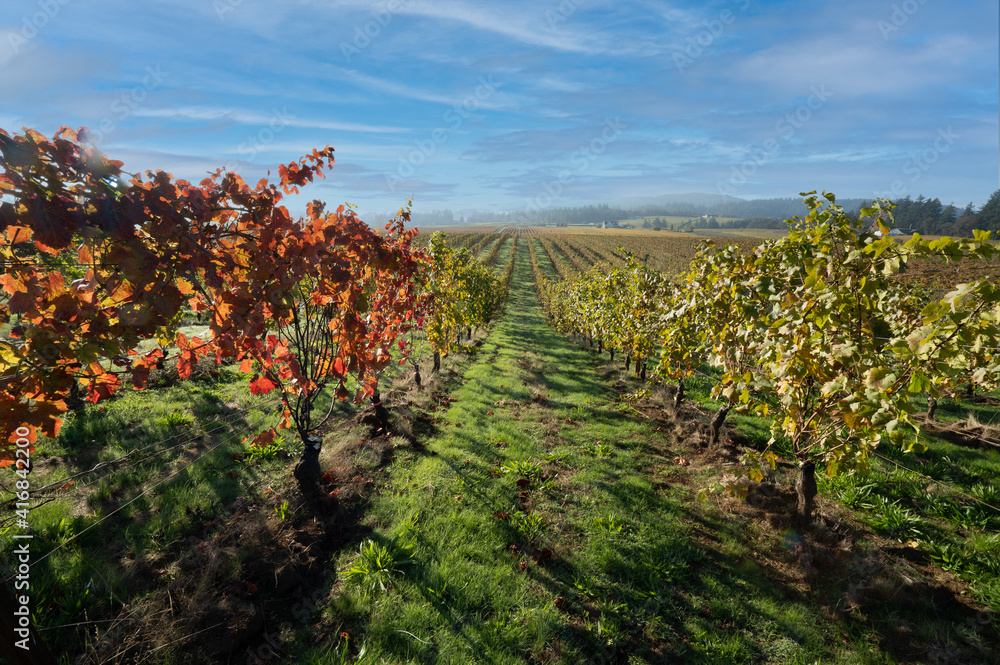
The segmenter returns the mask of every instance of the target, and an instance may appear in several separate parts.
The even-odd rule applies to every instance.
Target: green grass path
[[[650,423],[619,402],[609,380],[597,373],[598,359],[548,327],[534,293],[527,247],[520,243],[506,315],[486,339],[445,406],[435,411],[437,431],[422,451],[400,448],[392,465],[390,490],[376,498],[370,519],[376,544],[397,549],[398,571],[385,591],[345,580],[330,609],[353,631],[353,649],[365,644],[367,663],[750,663],[883,662],[842,646],[831,647],[825,635],[841,633],[792,588],[756,564],[744,546],[747,525],[713,516],[693,499],[697,488],[683,482],[683,469],[672,463],[677,432],[654,433]],[[351,550],[336,560],[340,571],[358,563],[358,553]],[[377,576],[359,576],[375,585]],[[327,662],[318,651],[313,662]]]

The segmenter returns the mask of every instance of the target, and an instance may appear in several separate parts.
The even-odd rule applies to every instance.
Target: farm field
[[[619,224],[629,224],[634,226],[639,230],[646,221],[652,223],[658,220],[666,226],[673,225],[681,226],[693,220],[698,219],[698,216],[693,217],[672,215],[653,215],[626,219],[618,220]],[[716,217],[716,220],[721,223],[733,221],[737,218],[721,217]]]
[[[756,229],[715,231],[702,229],[693,234],[637,229],[599,229],[580,227],[547,228],[543,227],[518,227],[518,233],[534,238],[552,251],[560,278],[586,271],[595,261],[605,261],[620,265],[623,257],[616,250],[621,247],[656,269],[670,275],[686,270],[700,243],[709,240],[720,246],[733,243],[743,249],[755,246],[763,240],[777,239],[786,235],[786,231]],[[934,258],[915,258],[899,276],[900,280],[938,292],[983,276],[983,271],[1000,276],[1000,258],[996,257],[978,262],[960,262],[948,263]],[[475,245],[485,237],[478,232],[455,234],[471,245]]]
[[[539,233],[547,235],[582,235],[608,237],[649,236],[677,236],[690,238],[693,234],[664,230],[656,231],[652,229],[635,228],[631,229],[617,228],[602,229],[596,226],[567,226],[563,227],[528,227]]]
[[[537,297],[531,255],[547,280],[573,279],[597,263],[624,266],[627,251],[670,276],[685,270],[700,240],[687,234],[525,229],[515,235],[459,231],[448,238],[499,271],[514,261],[505,315],[446,356],[440,373],[430,375],[428,348],[415,346],[426,379],[419,388],[403,366],[385,375],[382,401],[390,411],[390,430],[380,430],[372,410],[341,403],[322,434],[323,502],[318,506],[302,502],[290,470],[296,449],[283,439],[259,448],[243,440],[277,420],[278,397],[253,394],[234,366],[200,365],[192,379],[182,380],[168,367],[153,374],[147,391],[123,390],[114,399],[76,407],[56,440],[40,438],[35,451],[32,576],[42,637],[62,663],[910,663],[1000,663],[997,611],[1000,607],[1000,401],[989,395],[943,399],[921,435],[927,451],[907,455],[885,443],[868,473],[820,480],[817,517],[809,532],[794,528],[794,476],[787,459],[742,499],[713,489],[726,480],[742,451],[762,446],[769,436],[763,420],[733,415],[721,450],[705,448],[709,418],[720,405],[709,396],[713,376],[707,372],[687,383],[688,401],[674,408],[671,387],[655,381],[648,388],[617,359],[558,333],[547,324]],[[968,273],[928,265],[919,275],[940,289]],[[12,501],[5,510],[4,552],[14,551]],[[745,249],[760,240],[735,239]]]

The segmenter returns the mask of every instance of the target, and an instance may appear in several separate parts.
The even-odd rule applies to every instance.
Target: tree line
[[[782,229],[786,227],[785,219],[809,213],[800,198],[781,198],[737,200],[730,197],[716,203],[681,203],[630,208],[601,204],[507,213],[473,213],[465,218],[466,223],[496,224],[525,223],[541,223],[559,226],[570,224],[599,224],[603,221],[663,217],[688,217],[694,229]],[[939,198],[927,198],[921,195],[914,199],[908,196],[893,202],[896,206],[893,212],[896,226],[926,235],[943,235],[971,237],[974,229],[1000,231],[1000,189],[997,189],[983,206],[977,209],[971,202],[961,209],[953,203],[943,204]],[[861,198],[842,198],[839,203],[850,217],[858,218],[860,209],[871,202]],[[430,224],[432,219],[439,223],[450,215],[450,210],[443,216],[434,211],[420,222]],[[659,228],[669,228],[669,224],[663,223]]]

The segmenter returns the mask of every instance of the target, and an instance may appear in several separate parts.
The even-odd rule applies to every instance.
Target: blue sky
[[[0,22],[0,127],[12,132],[28,125],[50,136],[61,124],[94,128],[101,149],[133,171],[157,167],[197,183],[209,169],[227,165],[253,183],[270,168],[330,143],[339,161],[327,179],[303,192],[334,205],[350,201],[366,215],[393,211],[412,195],[416,210],[515,210],[619,201],[682,192],[727,193],[743,197],[796,196],[801,190],[826,189],[844,197],[927,195],[955,205],[982,204],[998,186],[998,22],[997,0],[813,1],[660,2],[652,0],[563,0],[541,1],[403,0],[357,1],[161,0],[157,1],[7,0]]]

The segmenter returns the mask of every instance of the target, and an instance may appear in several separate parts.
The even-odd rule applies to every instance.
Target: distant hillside
[[[808,212],[801,198],[795,197],[747,200],[729,196],[706,194],[677,194],[658,197],[656,202],[635,206],[631,209],[644,216],[657,215],[693,216],[710,215],[747,219],[769,218],[783,220],[798,215],[804,215]],[[871,201],[863,199],[838,199],[838,203],[848,210],[856,209]]]
[[[614,204],[625,209],[655,208],[692,209],[697,207],[714,208],[727,204],[743,202],[744,200],[734,196],[704,193],[682,193],[678,194],[666,194],[653,197],[629,198],[616,201]]]
[[[620,201],[616,204],[605,204],[517,211],[507,213],[487,212],[472,212],[457,218],[448,210],[414,213],[414,222],[419,225],[438,226],[452,224],[546,224],[555,225],[578,224],[598,224],[606,220],[619,220],[646,217],[686,217],[694,220],[705,216],[737,220],[720,222],[699,220],[694,223],[696,228],[784,228],[783,220],[808,213],[801,198],[795,197],[748,200],[730,196],[699,193],[685,193]],[[896,226],[925,234],[970,236],[972,229],[1000,230],[1000,189],[977,211],[971,203],[963,208],[943,204],[936,198],[900,199],[894,212]],[[850,212],[855,212],[862,206],[870,203],[871,199],[841,198],[836,202]]]

